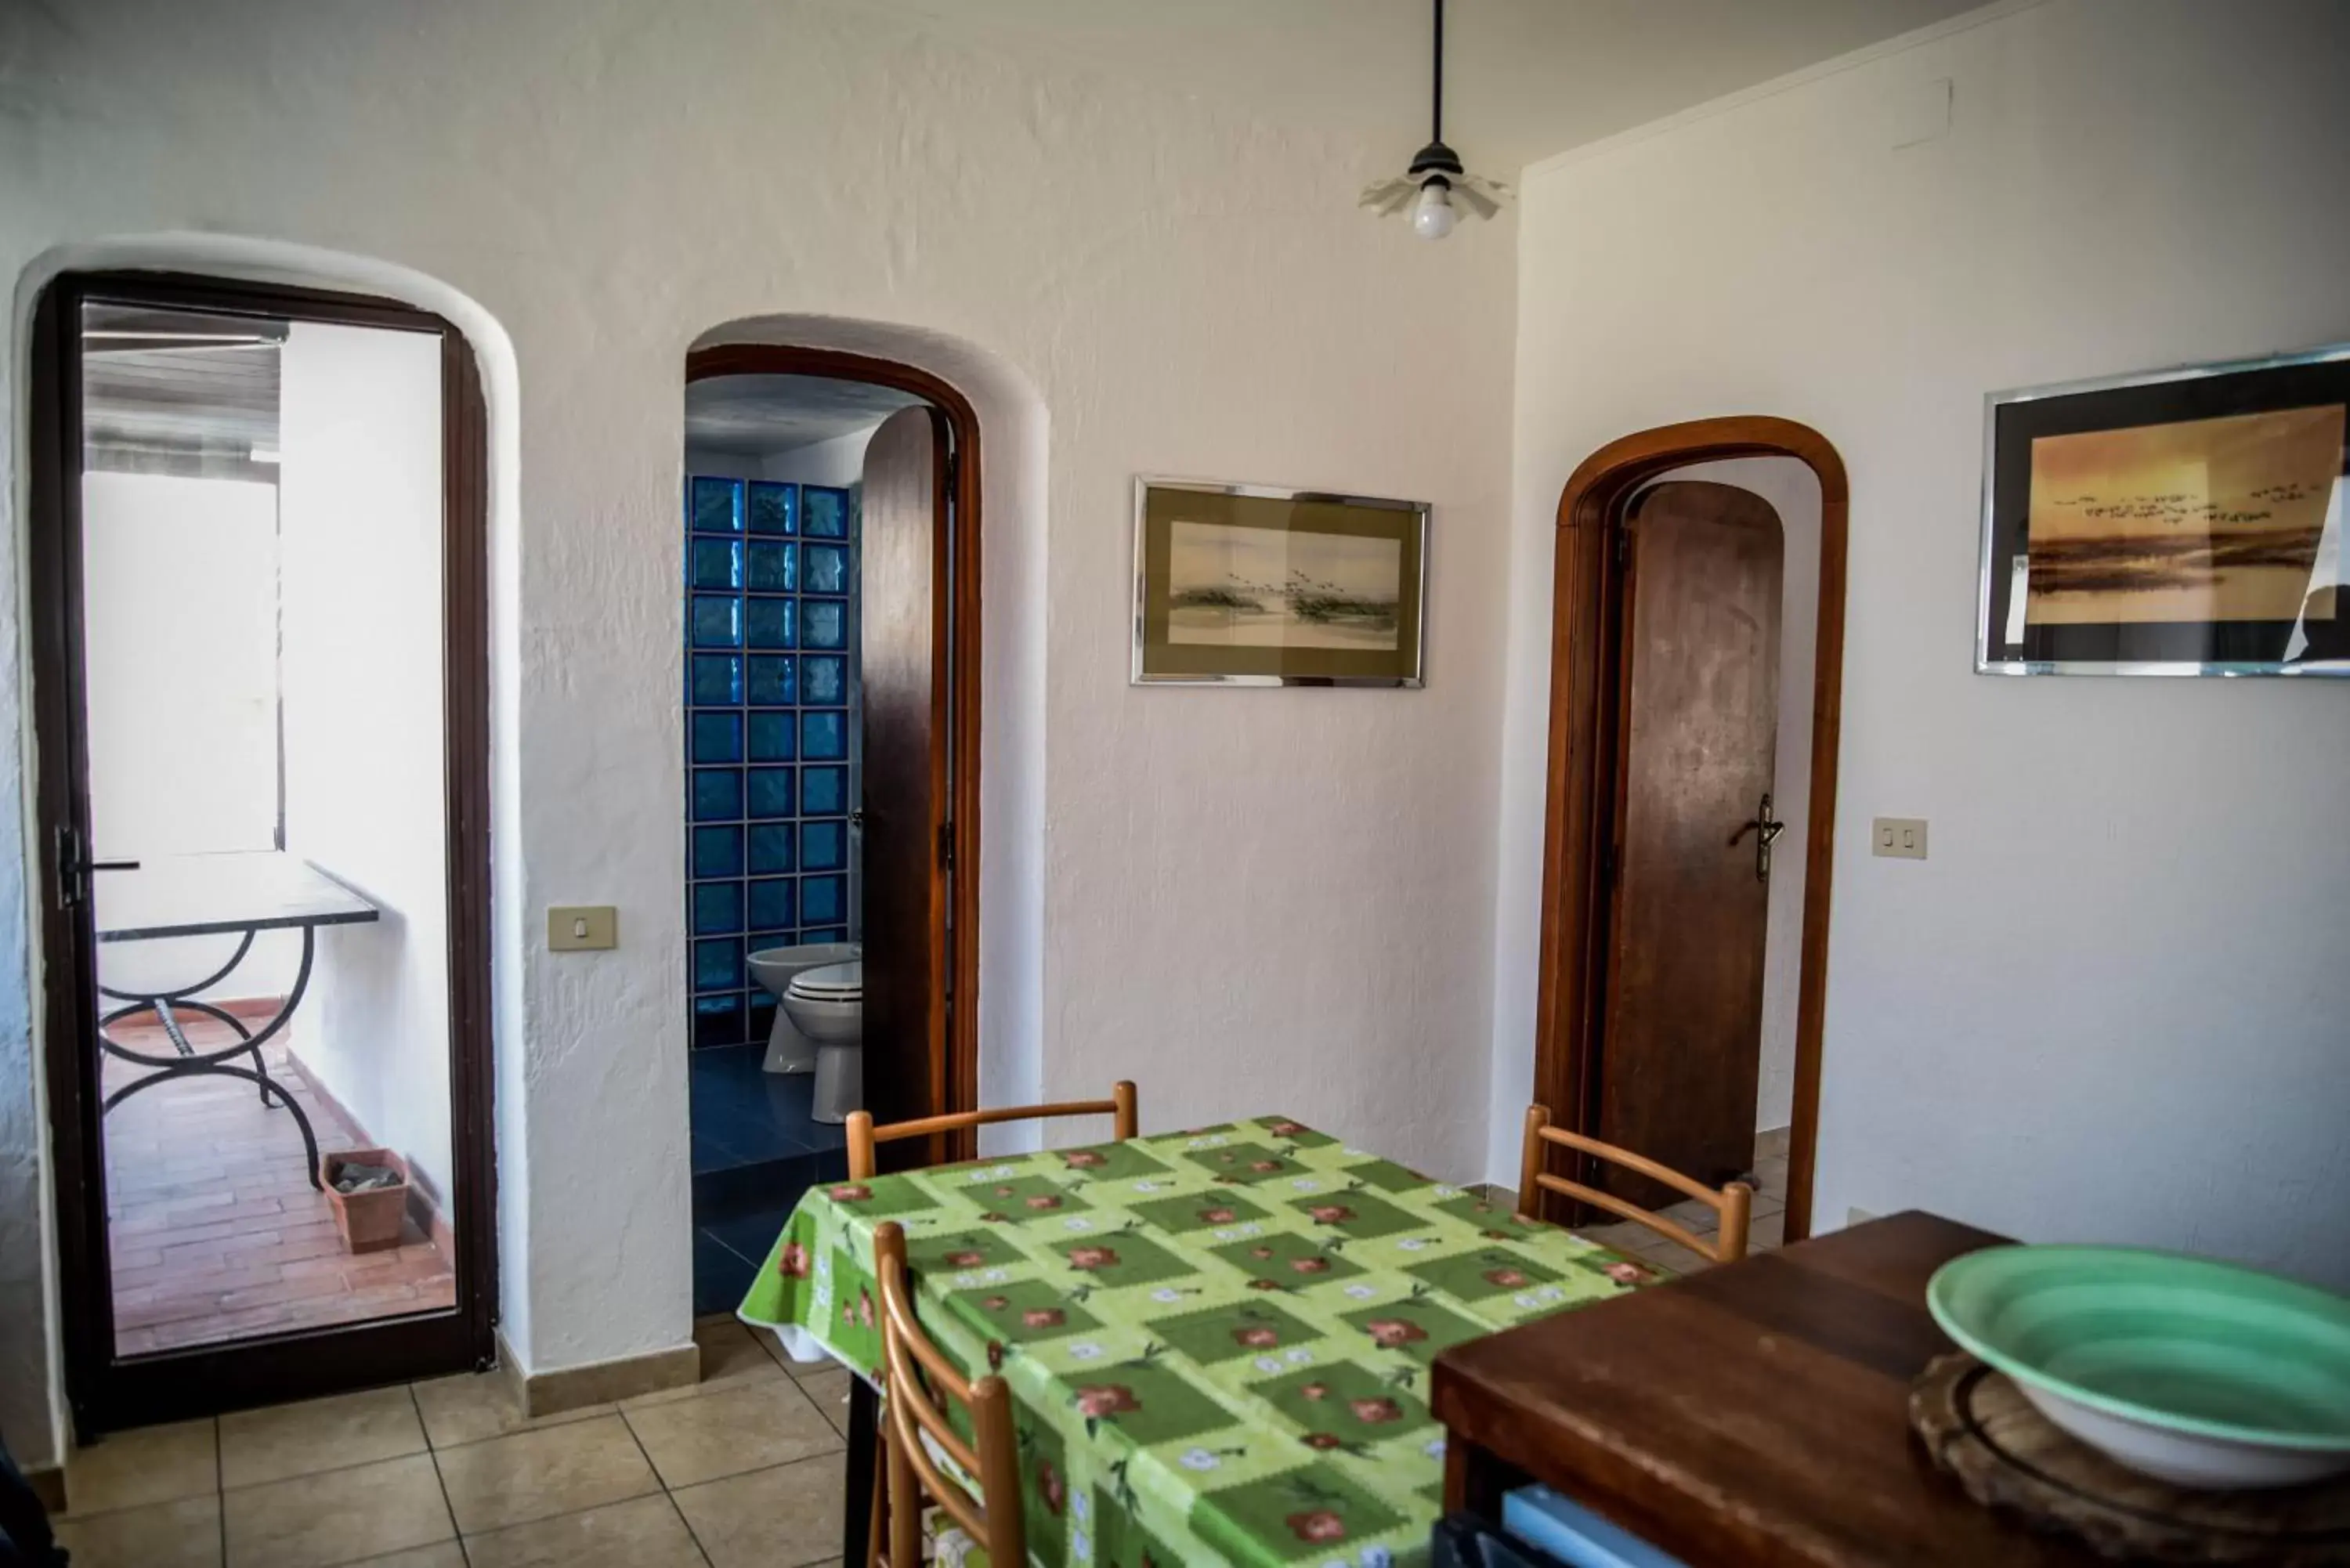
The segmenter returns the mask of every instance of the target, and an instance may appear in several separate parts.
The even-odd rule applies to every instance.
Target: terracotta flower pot
[[[340,1236],[348,1251],[359,1253],[390,1249],[400,1245],[409,1193],[408,1167],[400,1157],[388,1149],[369,1147],[328,1152],[320,1157],[320,1173]],[[334,1182],[346,1162],[387,1167],[399,1171],[400,1179],[396,1184],[347,1194],[335,1189]]]

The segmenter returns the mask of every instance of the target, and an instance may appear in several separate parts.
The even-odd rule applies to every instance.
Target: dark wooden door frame
[[[1550,734],[1534,1083],[1536,1099],[1551,1106],[1556,1126],[1593,1131],[1590,1072],[1604,1017],[1607,892],[1602,857],[1613,835],[1617,749],[1613,691],[1617,570],[1614,545],[1624,503],[1648,480],[1691,464],[1743,457],[1784,456],[1804,462],[1816,475],[1821,490],[1820,556],[1800,973],[1785,1231],[1789,1242],[1809,1235],[1817,1129],[1839,737],[1848,496],[1845,465],[1826,438],[1800,423],[1767,416],[1738,416],[1686,422],[1627,435],[1599,449],[1576,467],[1557,508]]]
[[[44,286],[34,315],[29,431],[29,617],[37,839],[27,854],[27,882],[39,893],[45,1061],[57,1211],[60,1293],[68,1400],[77,1432],[86,1440],[109,1430],[491,1365],[498,1297],[490,946],[487,413],[473,350],[460,329],[441,317],[388,298],[169,273],[65,273]],[[123,1362],[116,1359],[99,1132],[102,1106],[84,1054],[95,1032],[95,951],[86,902],[67,902],[60,827],[88,839],[81,627],[81,358],[75,322],[86,299],[425,333],[442,341],[445,782],[448,841],[450,1026],[457,1300],[453,1311],[244,1341]]]
[[[943,1074],[934,1063],[934,1080],[943,1078],[948,1100],[940,1112],[976,1109],[979,1104],[978,1039],[982,716],[982,435],[971,401],[949,381],[914,366],[849,352],[787,345],[719,344],[688,353],[686,381],[735,375],[792,375],[827,378],[889,387],[920,397],[944,414],[951,432],[951,534],[949,545],[949,680],[951,817],[947,860],[951,872],[948,967],[950,1000]],[[966,1129],[947,1135],[941,1160],[976,1158],[976,1132]]]

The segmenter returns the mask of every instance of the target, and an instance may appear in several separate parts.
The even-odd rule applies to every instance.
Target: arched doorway
[[[1617,814],[1611,607],[1620,584],[1616,546],[1624,504],[1644,485],[1672,470],[1721,460],[1776,456],[1794,459],[1812,470],[1820,489],[1820,549],[1807,825],[1785,1230],[1791,1242],[1810,1233],[1824,1021],[1839,725],[1848,490],[1842,460],[1823,435],[1797,422],[1766,416],[1740,416],[1674,424],[1619,438],[1586,458],[1565,485],[1557,512],[1550,735],[1534,1090],[1560,1125],[1588,1131],[1596,1121],[1590,1089],[1603,1028],[1611,857]]]
[[[941,999],[921,1028],[928,1041],[921,1102],[902,1106],[926,1116],[975,1107],[979,1104],[979,1007],[982,707],[982,432],[973,405],[960,389],[928,369],[866,354],[785,344],[746,342],[709,344],[687,355],[687,383],[744,376],[818,378],[889,388],[910,394],[939,412],[949,433],[945,545],[933,619],[944,649],[945,690],[935,704],[944,731],[942,798],[944,803],[931,869],[941,890],[926,929],[928,994]],[[937,1158],[967,1158],[977,1153],[971,1133],[949,1135]]]
[[[497,1296],[491,1038],[488,412],[476,347],[451,317],[384,297],[224,277],[126,269],[59,272],[40,290],[33,319],[28,564],[37,826],[46,850],[39,940],[68,1405],[84,1438],[112,1428],[487,1365]]]

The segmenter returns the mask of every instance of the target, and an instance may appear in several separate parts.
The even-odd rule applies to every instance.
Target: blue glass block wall
[[[763,948],[849,940],[855,926],[848,814],[855,803],[858,717],[857,504],[853,491],[811,485],[695,476],[687,482],[685,567],[688,917],[693,1045],[732,1044],[766,1038],[776,1002],[750,979],[745,956]]]

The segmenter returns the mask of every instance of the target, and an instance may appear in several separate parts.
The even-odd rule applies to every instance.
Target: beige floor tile
[[[468,1568],[464,1551],[456,1541],[452,1540],[426,1546],[360,1560],[348,1568]]]
[[[1751,1205],[1750,1220],[1783,1212],[1784,1205],[1782,1198],[1764,1193],[1758,1193]]]
[[[846,1368],[837,1368],[832,1372],[804,1377],[800,1382],[801,1389],[845,1438],[849,1422],[849,1401],[852,1376]]]
[[[412,1397],[404,1386],[230,1414],[220,1417],[221,1475],[223,1487],[233,1490],[310,1473],[420,1453],[428,1446]]]
[[[828,1455],[677,1490],[673,1498],[714,1568],[797,1568],[836,1558],[840,1549],[845,1489],[844,1460]]]
[[[666,1496],[655,1495],[467,1537],[465,1546],[472,1568],[702,1568],[704,1558],[677,1511]]]
[[[678,1488],[788,1462],[842,1448],[840,1434],[794,1382],[779,1376],[772,1381],[705,1395],[698,1398],[624,1409],[623,1415],[667,1486]]]
[[[228,1568],[331,1568],[452,1539],[456,1533],[430,1455],[417,1454],[226,1492],[224,1499]]]
[[[1775,1158],[1784,1158],[1790,1147],[1791,1127],[1783,1127],[1756,1133],[1753,1158],[1758,1161]]]
[[[68,1497],[76,1517],[217,1493],[219,1479],[215,1422],[208,1418],[114,1433],[73,1455],[68,1464]]]
[[[1642,1244],[1653,1238],[1655,1233],[1627,1221],[1604,1225],[1586,1226],[1574,1233],[1579,1237],[1600,1246],[1620,1251]]]
[[[211,1493],[202,1496],[59,1521],[56,1527],[59,1542],[70,1552],[75,1568],[218,1568],[221,1563],[220,1498]]]
[[[1688,1199],[1657,1211],[1663,1217],[1699,1235],[1711,1235],[1719,1226],[1719,1212],[1712,1206],[1698,1199]]]
[[[1783,1199],[1786,1191],[1788,1162],[1784,1157],[1759,1159],[1755,1170],[1757,1189]]]
[[[620,1417],[608,1415],[442,1450],[436,1457],[451,1506],[461,1529],[468,1535],[617,1502],[658,1491],[660,1483]]]
[[[1779,1248],[1783,1242],[1785,1215],[1782,1212],[1753,1220],[1750,1231],[1750,1248],[1755,1250],[1768,1250]]]
[[[620,1402],[624,1408],[634,1409],[691,1398],[754,1383],[780,1379],[784,1375],[777,1358],[769,1355],[747,1325],[731,1318],[713,1317],[698,1321],[692,1333],[701,1353],[701,1375],[698,1384],[637,1397]]]
[[[509,1386],[503,1373],[463,1374],[415,1384],[412,1390],[428,1438],[434,1449],[445,1449],[524,1430],[534,1430],[611,1413],[617,1407],[605,1403],[536,1418],[524,1416],[512,1401]]]
[[[780,1366],[792,1376],[801,1379],[822,1376],[831,1371],[841,1369],[841,1364],[828,1356],[821,1356],[810,1361],[794,1360],[784,1348],[779,1336],[768,1330],[750,1329],[752,1335]]]

